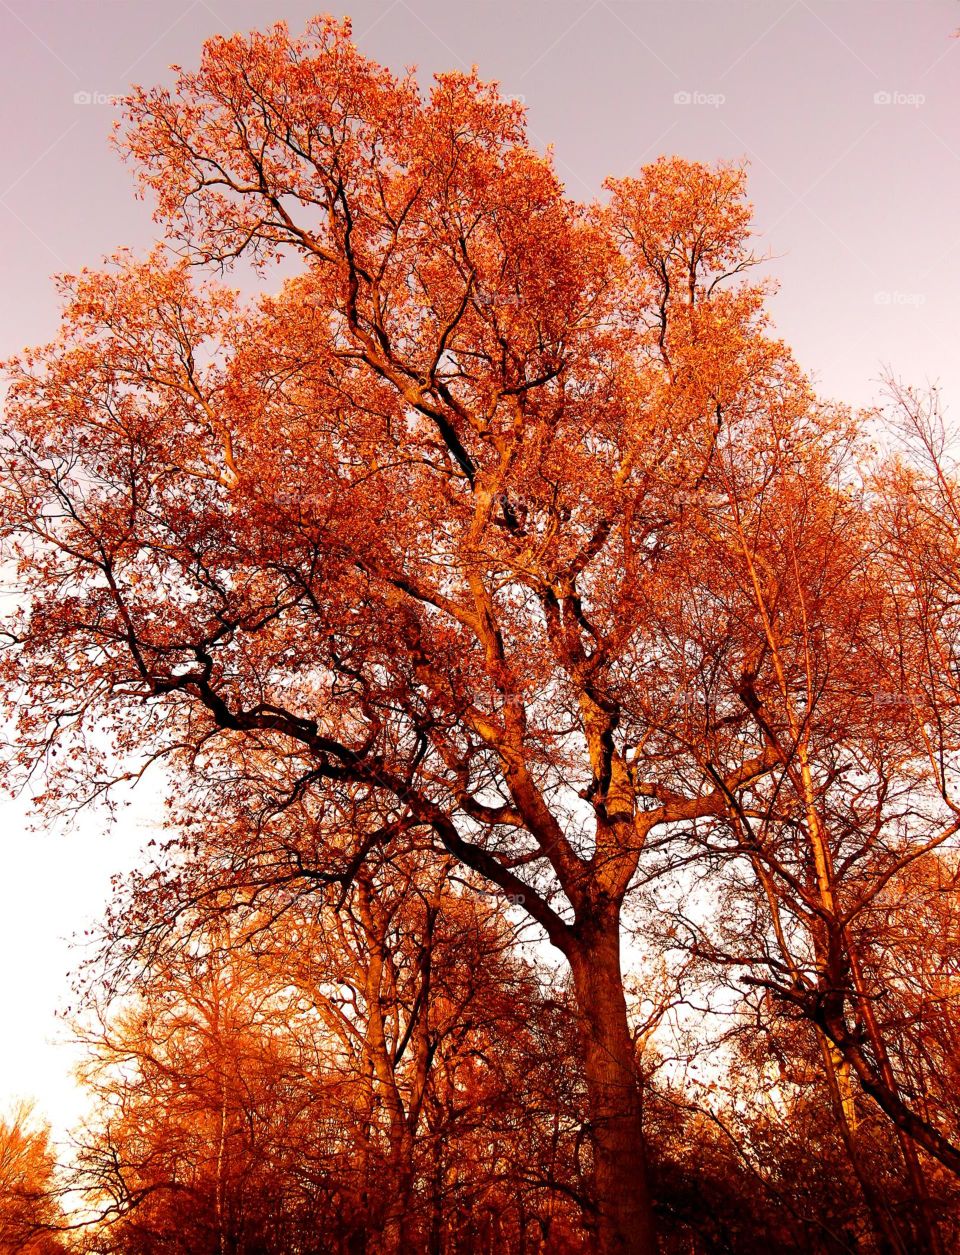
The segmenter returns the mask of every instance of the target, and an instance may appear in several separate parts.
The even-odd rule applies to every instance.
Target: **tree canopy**
[[[180,858],[133,889],[147,919],[229,890],[351,895],[378,861],[414,838],[525,913],[569,968],[584,1079],[597,1245],[603,1253],[655,1250],[640,1078],[624,988],[620,938],[628,894],[719,877],[730,913],[717,930],[659,903],[647,923],[659,946],[682,934],[696,963],[730,966],[802,1024],[866,1196],[875,1204],[851,1119],[853,1078],[884,1117],[914,1192],[915,1240],[938,1249],[922,1164],[960,1169],[953,1131],[907,1082],[885,1003],[890,982],[877,933],[894,889],[960,828],[952,769],[956,730],[953,575],[956,518],[932,502],[955,499],[951,471],[913,410],[916,455],[882,461],[863,418],[819,399],[768,322],[752,249],[743,169],[665,158],[608,184],[602,202],[577,203],[526,137],[523,108],[474,74],[439,74],[428,92],[362,56],[345,24],[320,18],[296,39],[283,26],[206,43],[197,72],[180,70],[174,88],[134,89],[116,140],[154,200],[168,240],[143,261],[119,252],[105,269],[61,277],[64,317],[57,341],[12,361],[0,526],[24,596],[8,625],[0,676],[17,730],[13,761],[25,778],[44,768],[49,806],[83,806],[163,760]],[[246,258],[267,278],[278,259],[295,273],[245,301],[217,273]],[[874,1207],[876,1231],[896,1250],[896,1224]]]

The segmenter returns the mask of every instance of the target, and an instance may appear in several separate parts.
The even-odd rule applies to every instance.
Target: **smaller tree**
[[[57,1233],[62,1229],[64,1220],[60,1205],[54,1158],[48,1127],[36,1119],[32,1105],[21,1101],[8,1118],[0,1118],[0,1254],[5,1255],[52,1255],[64,1249]]]
[[[323,1251],[340,1202],[325,1170],[326,1093],[306,1071],[295,1033],[287,1027],[297,1018],[291,1004],[223,922],[201,937],[182,937],[180,946],[155,959],[140,980],[137,996],[119,1010],[108,1004],[85,1034],[91,1051],[80,1072],[96,1101],[95,1116],[80,1136],[76,1181],[106,1222],[98,1230],[93,1249],[133,1255],[162,1251],[188,1255],[294,1249],[306,1253]]]
[[[581,1171],[577,1155],[586,1136],[575,1034],[568,1024],[565,1051],[555,1057],[551,1043],[569,1019],[565,998],[546,995],[523,958],[504,901],[452,879],[450,857],[412,845],[371,858],[339,892],[293,892],[283,883],[216,891],[188,878],[195,904],[170,907],[181,881],[179,860],[153,878],[133,877],[127,936],[112,935],[105,957],[136,977],[136,997],[100,1010],[83,1076],[96,1095],[97,1114],[84,1138],[77,1178],[104,1215],[104,1248],[116,1254],[364,1250],[368,1252],[522,1250],[529,1235],[559,1252],[583,1249],[590,1163]],[[107,988],[118,989],[115,966]]]

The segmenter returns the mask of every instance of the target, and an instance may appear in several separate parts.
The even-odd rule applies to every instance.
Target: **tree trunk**
[[[593,1145],[595,1202],[598,1208],[598,1255],[654,1255],[656,1248],[642,1132],[640,1096],[632,1037],[629,1031],[620,962],[619,918],[616,914],[588,927],[578,927],[578,937],[569,954],[575,985]]]
[[[410,1222],[410,1206],[413,1195],[414,1176],[413,1163],[413,1138],[408,1129],[403,1128],[394,1144],[389,1175],[390,1187],[390,1198],[381,1236],[380,1249],[383,1255],[400,1255],[409,1248],[407,1232]]]
[[[838,1129],[852,1170],[858,1182],[872,1224],[880,1255],[909,1255],[884,1200],[876,1190],[863,1163],[857,1139],[856,1117],[849,1077],[849,1069],[836,1047],[820,1030],[816,1029],[828,1090]]]

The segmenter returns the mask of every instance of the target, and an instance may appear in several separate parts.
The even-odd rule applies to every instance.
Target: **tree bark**
[[[407,1231],[410,1220],[410,1207],[413,1191],[413,1151],[412,1138],[405,1137],[401,1145],[395,1150],[392,1160],[392,1170],[390,1175],[392,1196],[389,1203],[380,1242],[382,1255],[401,1255],[408,1247]]]
[[[849,1080],[849,1069],[836,1047],[820,1030],[815,1029],[820,1048],[828,1090],[837,1125],[850,1165],[859,1185],[872,1225],[880,1255],[910,1255],[909,1249],[902,1240],[883,1198],[876,1191],[864,1165],[858,1143],[855,1112]]]
[[[576,939],[568,955],[574,978],[593,1143],[595,1200],[598,1210],[598,1255],[654,1255],[656,1247],[642,1130],[640,1095],[633,1042],[629,1031],[620,960],[619,913],[576,927]]]

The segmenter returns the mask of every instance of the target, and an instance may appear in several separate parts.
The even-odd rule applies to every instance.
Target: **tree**
[[[220,900],[204,913],[187,913],[143,959],[134,997],[107,1003],[86,1035],[90,1050],[83,1077],[95,1098],[93,1120],[82,1138],[76,1180],[105,1219],[92,1239],[92,1249],[135,1255],[158,1251],[434,1251],[524,1248],[523,1227],[538,1220],[558,1250],[579,1249],[583,1239],[578,1188],[569,1148],[583,1121],[579,1103],[559,1100],[566,1072],[544,1033],[552,1007],[515,951],[513,932],[498,905],[456,890],[444,864],[413,859],[397,856],[365,870],[339,908]]]
[[[178,810],[256,817],[260,833],[273,833],[291,804],[310,818],[311,874],[349,882],[370,850],[414,829],[427,831],[467,868],[519,902],[571,967],[588,1094],[601,1252],[652,1252],[654,1241],[636,1072],[621,973],[620,913],[646,844],[682,824],[729,829],[744,790],[784,761],[751,696],[776,680],[777,657],[756,644],[758,609],[750,580],[735,582],[739,502],[761,494],[767,511],[795,490],[795,466],[816,478],[842,441],[838,419],[815,401],[783,346],[765,333],[761,290],[741,278],[751,261],[742,171],[662,158],[635,177],[611,182],[605,207],[569,200],[547,160],[527,145],[521,108],[472,75],[439,75],[428,98],[356,52],[347,25],[322,18],[295,40],[283,28],[208,42],[197,73],[181,72],[174,91],[137,89],[129,98],[123,140],[184,258],[153,257],[63,281],[67,302],[60,340],[13,363],[2,529],[19,564],[24,610],[10,626],[3,680],[19,720],[17,757],[24,770],[52,763],[51,803],[79,804],[161,757],[177,768]],[[190,265],[283,257],[300,262],[298,275],[250,307],[212,282],[193,284]],[[720,712],[705,740],[677,703],[706,691]],[[789,556],[771,552],[772,580]]]
[[[20,1103],[8,1118],[0,1119],[0,1250],[5,1255],[54,1255],[63,1249],[57,1235],[65,1223],[60,1204],[55,1161],[47,1127],[37,1121],[30,1103]]]
[[[765,990],[814,1028],[835,1112],[856,1168],[856,1102],[858,1086],[889,1119],[915,1199],[916,1227],[891,1235],[881,1206],[874,1209],[881,1232],[893,1249],[939,1248],[936,1213],[927,1197],[925,1153],[956,1174],[960,1159],[947,1127],[929,1115],[897,1066],[892,972],[877,961],[889,941],[878,926],[883,902],[909,890],[911,866],[931,851],[957,845],[958,815],[954,773],[957,731],[953,683],[956,640],[949,577],[956,540],[956,512],[937,500],[951,482],[881,458],[865,441],[861,423],[838,414],[832,434],[779,446],[743,447],[738,464],[725,468],[724,493],[730,509],[714,515],[714,529],[726,536],[701,558],[698,575],[705,605],[738,630],[712,639],[714,676],[688,710],[667,716],[676,730],[700,745],[709,763],[716,731],[738,716],[724,673],[739,672],[738,700],[778,763],[729,800],[729,829],[700,825],[672,834],[662,853],[666,870],[693,859],[712,873],[723,905],[704,921],[680,909],[678,923],[694,950]]]
[[[89,1240],[93,1250],[139,1255],[160,1251],[225,1253],[288,1249],[312,1253],[330,1249],[345,1208],[344,1185],[331,1171],[331,1105],[337,1101],[333,1086],[309,1072],[311,1053],[297,1033],[298,1020],[290,998],[249,953],[237,948],[227,925],[187,940],[144,971],[136,997],[102,1008],[83,1033],[89,1050],[80,1074],[94,1101],[91,1119],[79,1136],[73,1183],[101,1219]]]

